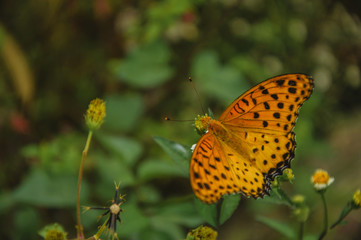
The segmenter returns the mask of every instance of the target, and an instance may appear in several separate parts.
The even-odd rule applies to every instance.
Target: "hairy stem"
[[[78,178],[77,193],[77,229],[78,233],[77,235],[78,239],[84,239],[83,228],[81,224],[80,211],[80,196],[81,184],[83,173],[84,164],[88,151],[92,136],[93,132],[91,131],[89,131],[85,147],[82,154],[81,164],[80,165]]]
[[[303,238],[304,226],[304,222],[300,222],[299,231],[298,240],[302,240]]]
[[[285,202],[289,207],[294,208],[295,206],[295,205],[288,195],[280,188],[276,188],[275,191],[279,198],[280,198],[285,201]]]
[[[353,210],[352,205],[351,203],[348,203],[344,208],[342,211],[340,216],[338,220],[333,224],[332,225],[330,228],[331,229],[335,227],[344,220],[345,217]]]
[[[319,240],[323,239],[327,233],[328,229],[328,218],[327,205],[325,196],[325,192],[323,191],[321,192],[320,193],[322,199],[324,210],[324,228],[322,232],[319,237]]]

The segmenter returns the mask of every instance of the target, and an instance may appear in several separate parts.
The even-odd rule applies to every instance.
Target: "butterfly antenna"
[[[192,87],[194,90],[196,94],[202,110],[204,116],[205,114],[205,112],[201,101],[200,96],[193,82],[191,77],[188,78],[188,79],[192,86]]]
[[[192,122],[195,120],[175,120],[170,118],[166,116],[164,119],[166,121],[181,122]]]

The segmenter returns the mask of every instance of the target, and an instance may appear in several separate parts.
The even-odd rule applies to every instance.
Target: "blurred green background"
[[[187,79],[192,77],[205,107],[212,109],[216,118],[238,96],[252,86],[270,77],[281,74],[299,72],[313,75],[315,82],[315,92],[302,108],[296,127],[297,142],[296,157],[291,164],[296,177],[293,185],[284,184],[285,191],[291,195],[304,194],[312,212],[304,228],[308,235],[318,235],[322,228],[322,205],[309,180],[316,168],[325,168],[336,180],[327,193],[330,222],[335,221],[344,205],[361,185],[361,71],[361,3],[357,1],[297,0],[283,1],[251,0],[211,0],[116,1],[112,0],[78,1],[49,0],[11,1],[0,1],[0,239],[39,239],[37,232],[45,225],[56,222],[64,226],[70,237],[75,237],[75,208],[77,173],[87,133],[83,118],[89,101],[97,97],[103,98],[107,104],[107,116],[104,125],[95,134],[85,166],[85,177],[82,187],[82,205],[106,206],[114,195],[114,181],[121,182],[121,193],[127,195],[119,233],[120,239],[184,239],[187,231],[205,222],[201,215],[195,209],[192,191],[187,177],[154,140],[153,136],[160,136],[190,147],[199,139],[190,122],[165,122],[164,116],[189,121],[201,113],[200,105]],[[298,226],[287,207],[273,205],[261,200],[242,200],[233,216],[219,228],[219,239],[286,239],[282,235],[256,220],[255,216],[265,216]],[[361,212],[353,212],[347,219],[349,223],[330,232],[327,239],[359,239],[361,235]],[[81,215],[86,235],[90,237],[101,223],[95,220],[100,212],[90,211]]]

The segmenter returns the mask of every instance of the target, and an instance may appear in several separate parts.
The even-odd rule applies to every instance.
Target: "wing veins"
[[[237,186],[241,185],[240,184],[240,182],[238,178],[236,177],[237,175],[235,171],[236,171],[232,165],[231,162],[233,160],[229,160],[229,157],[225,154],[224,155],[225,152],[225,151],[224,147],[223,147],[221,142],[216,139],[216,142],[217,140],[220,147],[223,150],[221,151],[224,156],[223,156],[227,162],[228,165],[231,170],[233,176],[231,177],[233,177],[233,181],[235,181]],[[239,192],[241,191],[239,188]],[[227,143],[222,143],[225,144]],[[238,152],[237,154],[239,155]]]
[[[291,132],[293,132],[293,128],[289,131],[281,132],[277,130],[271,129],[267,129],[251,127],[246,127],[242,126],[242,127],[236,125],[228,124],[228,123],[224,125],[228,125],[236,128],[245,129],[251,129],[247,131],[247,132],[263,134],[270,134],[276,136],[283,136]],[[252,129],[257,130],[261,130],[259,131],[252,131]],[[265,133],[265,130],[267,130],[267,133]],[[280,134],[274,134],[276,133],[282,133]]]

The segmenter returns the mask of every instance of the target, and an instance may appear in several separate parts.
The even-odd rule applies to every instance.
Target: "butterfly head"
[[[198,115],[199,116],[195,119],[195,123],[194,125],[199,135],[204,135],[208,130],[209,121],[211,120],[211,117],[206,114],[202,116]]]

